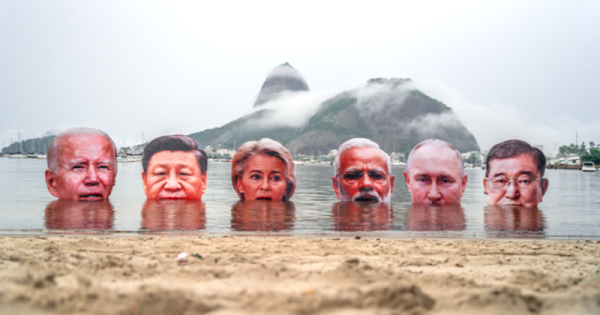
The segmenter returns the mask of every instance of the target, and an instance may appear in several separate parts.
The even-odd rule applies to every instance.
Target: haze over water
[[[230,184],[231,163],[210,162],[208,169],[208,186],[202,202],[147,202],[142,190],[141,163],[119,163],[116,183],[108,204],[98,203],[57,203],[47,190],[44,180],[45,160],[26,159],[20,160],[0,158],[0,229],[0,233],[40,233],[59,230],[82,230],[139,233],[245,234],[313,236],[356,235],[398,237],[440,236],[455,237],[499,237],[600,238],[600,188],[599,173],[584,173],[579,171],[547,170],[545,176],[550,182],[549,189],[538,209],[520,208],[511,209],[487,207],[482,182],[486,172],[478,168],[466,168],[469,179],[460,207],[431,208],[412,206],[403,176],[403,167],[392,167],[396,180],[390,209],[382,205],[366,204],[339,204],[331,187],[332,165],[301,165],[296,167],[297,187],[290,203],[263,202],[251,203],[238,203],[238,197]]]

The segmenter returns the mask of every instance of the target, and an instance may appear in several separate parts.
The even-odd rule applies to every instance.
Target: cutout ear
[[[49,193],[53,196],[59,198],[58,191],[56,187],[57,183],[56,184],[55,174],[51,172],[48,168],[45,172],[45,179]]]
[[[337,198],[340,199],[339,194],[339,185],[338,180],[336,176],[333,176],[332,179],[332,183],[333,189],[335,193]]]
[[[466,187],[466,186],[468,179],[468,174],[465,174],[465,175],[462,182],[462,190],[461,195],[464,194]]]
[[[205,174],[201,175],[202,181],[203,181],[202,194],[204,194],[206,190],[207,184],[207,173],[203,173]]]
[[[489,182],[487,178],[484,178],[483,180],[484,190],[484,194],[487,195],[488,195],[488,186]]]
[[[244,191],[243,187],[241,183],[241,179],[239,177],[236,179],[236,183],[237,189],[241,199],[243,200],[244,198]]]
[[[390,175],[390,192],[392,192],[394,187],[394,183],[395,177],[394,175]]]
[[[410,190],[410,179],[408,174],[407,171],[405,171],[403,172],[405,180],[408,190],[409,194],[411,193]]]
[[[143,183],[143,189],[144,193],[147,197],[148,194],[147,192],[146,177],[146,173],[142,171],[142,175]]]
[[[295,190],[295,185],[291,184],[293,183],[288,183],[286,189],[286,193],[282,199],[282,201],[284,201],[288,200],[292,197]]]
[[[542,187],[542,196],[546,193],[549,183],[549,182],[547,178],[542,178],[542,183],[541,181]]]

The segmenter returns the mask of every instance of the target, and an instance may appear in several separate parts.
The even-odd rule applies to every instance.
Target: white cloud
[[[575,132],[579,132],[578,143],[600,140],[600,121],[586,123],[572,117],[573,113],[562,113],[558,112],[550,118],[543,119],[538,116],[533,116],[511,104],[476,104],[464,98],[461,94],[442,82],[434,79],[412,83],[413,87],[451,107],[459,119],[476,138],[482,150],[488,150],[496,143],[510,139],[518,139],[526,141],[532,144],[543,144],[545,153],[554,153],[555,143],[557,147],[575,142]]]

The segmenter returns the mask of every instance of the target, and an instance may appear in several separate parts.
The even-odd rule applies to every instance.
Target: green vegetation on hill
[[[402,85],[411,82],[410,79],[388,79],[380,78],[369,80],[365,88],[375,88],[362,95],[360,89],[343,92],[322,103],[319,109],[301,129],[281,126],[259,126],[259,121],[266,121],[273,114],[272,110],[264,110],[253,113],[218,128],[210,129],[189,135],[202,146],[211,145],[232,148],[250,140],[256,140],[266,137],[279,141],[294,154],[327,154],[329,150],[338,148],[341,143],[355,137],[368,138],[379,144],[382,149],[388,153],[397,152],[408,154],[417,143],[425,139],[434,138],[451,142],[460,152],[479,151],[477,141],[458,119],[449,107],[417,90],[406,89]]]

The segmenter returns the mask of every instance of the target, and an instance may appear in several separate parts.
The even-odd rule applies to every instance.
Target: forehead
[[[460,161],[455,151],[447,146],[437,146],[425,145],[414,152],[411,163],[409,172],[412,174],[441,174],[457,176],[461,176],[460,165]]]
[[[82,159],[107,159],[113,162],[114,154],[113,147],[106,137],[99,135],[70,135],[60,139],[57,152],[59,160]]]
[[[199,168],[199,165],[197,161],[196,157],[193,152],[177,151],[161,151],[154,154],[151,158],[148,164],[148,169],[155,167],[177,167],[175,166],[184,167]]]
[[[255,155],[250,157],[248,161],[247,170],[252,171],[252,170],[271,171],[278,171],[283,172],[283,168],[284,166],[282,161],[278,157],[272,156],[259,155]]]
[[[489,162],[489,169],[488,176],[492,177],[501,174],[511,177],[516,176],[525,172],[531,172],[535,177],[539,177],[539,173],[537,169],[537,165],[532,155],[530,154],[523,154],[518,156],[504,159],[494,159]]]
[[[365,168],[369,170],[375,168],[379,168],[385,171],[388,169],[387,164],[387,160],[379,149],[374,148],[370,147],[362,148],[358,147],[354,147],[344,151],[340,157],[340,171],[344,173],[346,169],[353,167],[354,168]]]

